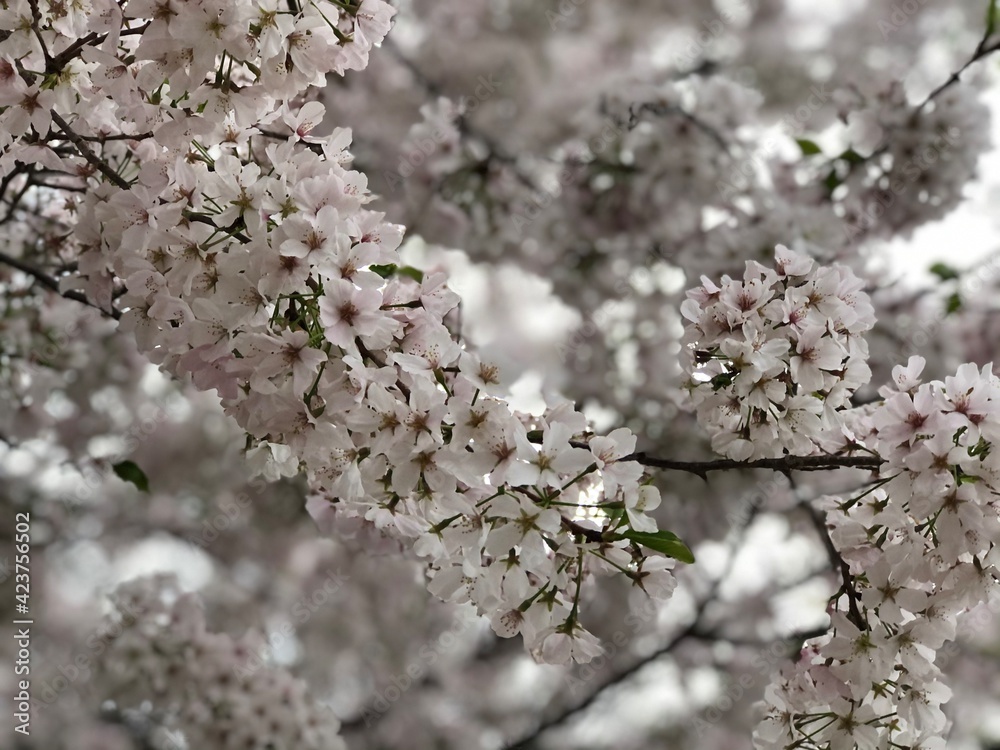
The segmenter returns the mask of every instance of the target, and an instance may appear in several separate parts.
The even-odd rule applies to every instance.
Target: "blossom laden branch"
[[[925,362],[917,356],[892,371],[892,384],[881,387],[879,406],[852,408],[848,398],[869,377],[863,333],[875,322],[867,299],[850,271],[834,268],[812,275],[812,262],[778,247],[776,273],[750,261],[742,280],[725,277],[718,284],[704,277],[685,304],[691,392],[701,421],[712,432],[713,444],[737,465],[762,460],[804,460],[814,470],[844,461],[884,474],[854,498],[825,497],[808,510],[841,585],[834,598],[830,632],[806,644],[800,660],[788,666],[765,700],[766,715],[753,736],[760,750],[818,750],[832,746],[914,746],[922,738],[939,736],[947,722],[941,707],[949,696],[932,655],[955,635],[958,616],[999,591],[994,542],[1000,519],[995,503],[1000,465],[995,446],[1000,439],[1000,380],[988,366],[963,365],[955,376],[925,384],[920,377]],[[838,455],[861,448],[868,456]]]
[[[1000,438],[1000,380],[986,367],[964,364],[953,377],[927,383],[921,381],[922,357],[893,369],[892,384],[879,389],[884,403],[863,417],[858,429],[870,435],[871,447],[886,458],[886,476],[854,498],[822,497],[818,509],[809,508],[832,563],[843,581],[835,600],[846,603],[846,611],[833,611],[830,633],[807,644],[801,660],[788,667],[765,701],[766,716],[754,735],[759,748],[825,748],[829,742],[913,746],[918,737],[939,737],[948,722],[941,706],[951,696],[933,655],[955,637],[958,618],[999,591],[992,538],[1000,522],[996,507],[998,460],[994,447]],[[835,721],[817,733],[809,727],[820,716],[835,716]]]

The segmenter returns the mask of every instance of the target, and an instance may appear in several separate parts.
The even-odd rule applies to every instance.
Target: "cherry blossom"
[[[946,55],[935,23],[901,23],[885,46],[880,55],[860,41],[883,21],[876,3],[834,22],[822,66],[806,59],[797,20],[771,2],[719,21],[708,3],[638,4],[626,15],[599,4],[567,4],[548,25],[531,3],[235,0],[11,1],[0,8],[0,176],[3,180],[3,288],[0,443],[49,440],[15,457],[44,485],[74,462],[115,476],[121,463],[91,450],[141,439],[87,432],[119,388],[99,388],[95,371],[119,386],[149,362],[230,421],[216,429],[254,478],[308,494],[304,507],[328,540],[284,536],[262,508],[239,563],[216,615],[246,626],[238,592],[284,555],[274,591],[336,547],[372,567],[351,604],[360,631],[380,616],[431,637],[435,602],[395,594],[427,591],[504,639],[519,636],[525,661],[626,665],[605,686],[638,672],[644,650],[693,603],[694,620],[678,630],[680,640],[732,641],[710,655],[718,663],[744,639],[723,611],[719,632],[706,632],[703,614],[744,606],[699,569],[679,572],[694,556],[669,529],[738,538],[759,511],[782,520],[808,510],[837,580],[826,635],[811,634],[764,696],[754,743],[771,748],[942,747],[951,720],[943,657],[972,611],[997,599],[1000,385],[992,369],[991,293],[970,295],[943,266],[948,315],[933,317],[936,347],[908,346],[898,321],[921,306],[884,281],[877,241],[909,234],[957,206],[987,144],[989,113],[966,69],[996,49],[991,26],[960,72],[937,84],[921,61]],[[137,720],[205,746],[342,747],[337,723],[275,659],[250,672],[243,666],[259,643],[210,631],[196,598],[165,578],[119,588],[105,625],[124,626],[80,691],[103,702],[118,729],[79,736],[81,747],[126,747],[122,727]],[[492,287],[506,263],[540,274],[582,322],[560,354],[567,376],[531,414],[510,405],[503,351],[479,352],[464,323],[461,290],[436,260],[443,246],[464,248]],[[439,675],[411,677],[412,652],[400,647],[397,673],[447,695],[449,719],[409,706],[370,745],[474,745],[496,727],[455,728],[457,709],[482,691],[481,716],[517,715],[516,702]],[[370,683],[387,648],[352,649],[341,613],[315,621],[340,651],[336,660],[303,636],[299,668],[318,672],[342,709],[351,687]],[[751,467],[784,471],[862,467],[873,473],[815,482],[820,499],[781,494],[733,515],[721,470]],[[71,527],[82,503],[68,502],[45,517],[47,562],[61,562],[62,545],[118,545],[111,506]],[[122,516],[119,532],[187,529],[207,498],[161,496]],[[475,660],[511,656],[487,638],[442,660],[513,683],[557,673],[512,660],[484,670]],[[665,14],[672,28],[712,32],[690,65],[667,60],[676,40],[663,34]],[[77,304],[108,318],[63,338],[64,361],[48,350]],[[915,100],[882,58],[909,58],[928,98]],[[653,607],[643,635],[623,649],[621,638],[637,601]],[[654,458],[658,451],[706,452],[709,447],[725,459],[688,462]],[[129,353],[88,345],[116,325]],[[699,490],[658,473],[680,470],[714,482]],[[504,330],[498,349],[518,349],[517,335]],[[399,586],[378,601],[382,573]],[[399,17],[390,48],[372,56]],[[248,502],[225,522],[240,528]],[[661,606],[680,588],[686,603]],[[946,319],[959,310],[978,326]],[[956,374],[924,382],[924,371]],[[613,590],[617,605],[594,599]]]
[[[716,451],[738,460],[794,454],[807,455],[817,452],[828,434],[842,430],[841,412],[848,407],[852,392],[868,381],[867,346],[862,334],[874,325],[873,311],[854,274],[845,267],[813,267],[809,260],[779,245],[775,255],[782,275],[749,261],[742,281],[723,276],[720,286],[705,278],[701,287],[689,292],[681,311],[690,323],[686,335],[689,390],[701,422],[709,427]]]

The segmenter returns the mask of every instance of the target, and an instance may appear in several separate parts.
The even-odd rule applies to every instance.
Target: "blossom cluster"
[[[116,702],[120,711],[139,709],[146,700],[156,707],[155,721],[167,732],[181,731],[188,747],[209,747],[235,750],[248,747],[301,748],[308,750],[342,750],[347,747],[338,735],[340,724],[333,712],[308,698],[304,683],[277,666],[248,671],[245,667],[259,647],[250,634],[234,640],[227,634],[208,631],[199,600],[193,594],[180,592],[171,577],[140,578],[120,586],[112,596],[116,609],[108,616],[107,626],[123,633],[111,642],[99,661],[99,676],[108,694],[102,697]]]
[[[39,157],[77,190],[49,213],[65,227],[63,252],[79,260],[69,281],[105,310],[121,306],[120,328],[132,334],[141,352],[168,371],[220,395],[224,409],[246,430],[249,464],[271,479],[305,472],[314,495],[310,510],[322,521],[331,515],[364,523],[427,558],[431,591],[449,601],[472,602],[504,637],[520,633],[535,657],[546,662],[589,659],[601,650],[579,621],[584,580],[594,572],[622,572],[647,593],[667,597],[674,587],[673,558],[690,559],[686,547],[649,517],[660,497],[632,459],[637,438],[625,428],[591,439],[585,417],[566,403],[538,416],[517,414],[500,397],[498,369],[466,348],[445,321],[459,303],[444,274],[425,275],[403,264],[397,251],[403,230],[368,208],[367,178],[349,167],[350,131],[315,135],[325,110],[320,102],[298,100],[329,73],[364,66],[368,49],[386,33],[392,8],[380,1],[313,3],[286,12],[269,0],[184,6],[133,0],[123,8],[94,6],[68,20],[49,8],[36,19],[24,4],[23,25],[40,33],[13,34],[0,45],[6,68],[8,142],[0,166]]]
[[[908,100],[901,82],[893,79],[867,99],[857,91],[839,92],[842,117],[849,123],[848,133],[853,145],[843,178],[842,204],[847,235],[853,240],[869,236],[909,236],[916,227],[947,215],[961,200],[963,186],[975,176],[979,158],[990,146],[989,129],[982,124],[989,120],[989,111],[974,89],[953,86],[923,106],[915,106]]]
[[[705,205],[730,208],[730,192],[718,187],[738,171],[742,162],[729,148],[743,145],[729,127],[741,117],[754,117],[761,103],[760,93],[722,76],[694,76],[682,85],[674,82],[653,85],[637,77],[629,77],[596,97],[602,104],[596,112],[590,102],[574,115],[572,127],[544,152],[532,154],[518,147],[516,156],[473,125],[474,118],[461,103],[442,98],[420,108],[421,120],[412,125],[402,145],[396,170],[382,170],[393,197],[407,204],[398,208],[411,230],[442,244],[464,246],[492,262],[517,257],[520,266],[546,277],[566,303],[588,311],[621,294],[624,269],[648,262],[651,248],[660,248],[673,259],[683,256],[683,266],[714,272],[731,266],[740,253],[720,239],[705,252],[706,237],[696,230],[698,209]]]
[[[845,563],[845,578],[833,616],[831,634],[806,644],[801,657],[766,694],[765,716],[754,737],[758,748],[795,748],[905,747],[937,750],[946,747],[942,734],[948,721],[940,706],[951,697],[935,655],[947,641],[954,639],[959,616],[998,595],[997,544],[1000,539],[1000,521],[996,499],[1000,491],[1000,456],[995,447],[1000,438],[1000,379],[987,367],[965,364],[944,381],[920,382],[924,359],[912,356],[907,366],[893,369],[893,383],[880,389],[884,402],[871,414],[865,442],[886,460],[879,479],[855,498],[827,498],[825,503],[831,540]]]
[[[779,245],[775,254],[775,270],[749,260],[742,280],[723,276],[719,285],[704,276],[700,287],[690,290],[681,310],[688,323],[685,334],[689,390],[701,424],[710,431],[713,450],[736,460],[812,454],[841,438],[842,414],[856,388],[870,381],[867,344],[862,335],[874,325],[874,311],[859,279],[846,266],[818,267],[811,258]]]

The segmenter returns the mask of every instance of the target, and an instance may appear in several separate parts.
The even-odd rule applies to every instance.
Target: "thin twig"
[[[627,680],[652,662],[669,653],[684,640],[694,637],[703,632],[702,620],[709,605],[715,600],[720,586],[729,576],[734,566],[738,553],[739,547],[745,536],[746,531],[756,518],[759,508],[754,506],[733,534],[729,547],[730,553],[725,567],[721,574],[713,579],[706,593],[699,600],[689,624],[653,653],[638,660],[603,683],[581,701],[538,725],[534,730],[512,744],[505,746],[507,750],[529,750],[541,735],[587,709],[610,688]]]
[[[689,635],[690,639],[712,642],[723,642],[735,646],[765,648],[773,645],[775,639],[751,638],[729,635],[716,629],[710,630],[703,630],[699,629]],[[808,640],[825,635],[830,631],[825,625],[807,630],[794,632],[779,639],[788,642],[802,643]]]
[[[989,28],[977,46],[972,56],[957,70],[952,73],[946,81],[933,90],[917,108],[914,113],[914,118],[934,99],[944,91],[959,81],[962,74],[972,65],[979,60],[1000,49],[1000,41],[988,47],[985,45],[992,34],[991,35]]]
[[[642,113],[646,112],[658,116],[677,115],[690,123],[714,140],[724,153],[729,153],[729,147],[724,137],[714,128],[699,118],[678,105],[658,103],[643,103],[630,106],[628,112],[629,116],[628,129],[633,130],[637,124]]]

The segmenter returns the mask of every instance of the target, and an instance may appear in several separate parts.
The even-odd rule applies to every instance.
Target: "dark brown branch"
[[[749,461],[738,461],[730,459],[721,459],[699,462],[683,461],[655,458],[640,452],[626,457],[621,460],[631,460],[652,468],[682,471],[695,474],[707,480],[707,472],[713,471],[739,469],[768,469],[788,474],[792,471],[819,471],[846,468],[865,469],[877,472],[884,460],[878,456],[866,455],[855,456],[835,455],[801,456],[788,455],[777,458],[768,458]]]
[[[694,474],[707,481],[707,474],[712,471],[750,469],[769,469],[788,475],[793,471],[818,471],[850,468],[877,471],[885,460],[875,455],[830,455],[800,456],[790,455],[774,458],[767,458],[748,461],[738,461],[731,459],[715,459],[707,461],[685,461],[652,457],[643,452],[637,452],[619,459],[621,461],[634,461],[650,468],[681,471]],[[530,442],[538,444],[543,442],[544,432],[540,430],[530,430],[527,436]],[[589,444],[585,441],[570,441],[571,447],[589,449]]]
[[[73,143],[83,157],[112,183],[123,190],[130,190],[130,184],[116,172],[92,150],[82,137],[73,131],[69,124],[57,111],[51,110],[51,117],[65,137]]]
[[[21,162],[15,162],[14,168],[4,176],[0,182],[0,202],[6,194],[8,188],[14,179],[20,175],[30,171],[32,167]]]
[[[30,185],[30,187],[40,187],[55,190],[77,193],[86,193],[86,188],[78,186],[50,183],[40,180],[34,180]],[[4,223],[1,219],[0,223]],[[65,176],[64,174],[60,176]]]
[[[741,636],[729,635],[717,629],[707,630],[700,629],[690,634],[691,639],[710,642],[722,642],[741,647],[765,648],[773,645],[776,639],[750,638]],[[807,630],[794,632],[779,639],[789,643],[800,644],[811,639],[825,635],[830,632],[828,627],[822,626]]]
[[[65,65],[73,59],[84,47],[94,43],[98,44],[102,42],[106,39],[107,35],[93,32],[88,35],[79,39],[60,53],[48,60],[46,67],[46,72],[52,74],[59,73]]]
[[[848,600],[848,618],[859,630],[866,631],[868,627],[858,605],[859,596],[855,586],[854,577],[850,574],[849,566],[834,545],[822,514],[808,502],[801,502],[802,506],[807,512],[824,546],[833,569],[840,573],[842,584],[836,595],[845,594]]]
[[[15,196],[11,197],[9,207],[6,213],[0,220],[0,225],[6,224],[12,220],[15,216],[22,200],[33,185],[32,174],[29,170],[28,178]],[[2,188],[5,194],[8,185],[4,184]],[[0,202],[2,202],[2,195],[0,195]]]
[[[51,61],[51,56],[47,47],[45,40],[42,36],[40,28],[41,22],[41,15],[38,3],[38,0],[28,0],[28,3],[32,18],[32,22],[30,28],[39,43],[47,68]]]
[[[214,222],[210,216],[191,211],[185,211],[183,214],[184,218],[190,221],[207,225],[212,227],[220,231],[245,244],[251,241],[248,236],[236,230],[230,228],[220,227]]]
[[[93,32],[88,35],[79,39],[60,53],[49,59],[46,68],[46,72],[52,74],[59,73],[65,65],[75,58],[83,48],[89,45],[99,45],[107,39],[107,34]],[[123,29],[119,32],[119,36],[140,35],[152,24],[147,22],[138,27],[127,29]]]
[[[273,130],[258,128],[260,136],[276,140],[284,141],[288,140],[295,134],[291,132],[284,134]],[[323,147],[321,143],[311,142],[300,139],[301,144],[315,153],[319,154],[323,154]]]
[[[864,631],[868,630],[868,626],[860,610],[858,603],[860,598],[858,593],[854,584],[854,578],[851,574],[847,563],[841,559],[840,562],[840,571],[842,579],[842,586],[840,590],[847,596],[848,602],[848,618],[860,631]]]
[[[971,57],[957,70],[952,73],[946,81],[933,90],[917,108],[914,113],[914,118],[934,99],[950,87],[959,81],[961,76],[971,65],[996,51],[1000,50],[1000,41],[988,47],[987,42],[992,35],[991,30],[987,29]]]
[[[57,280],[35,267],[25,262],[4,253],[0,252],[0,262],[18,270],[33,278],[43,287],[63,297],[92,307],[100,311],[103,315],[118,320],[122,314],[116,309],[106,310],[91,301],[83,294],[75,290],[62,291]]]
[[[148,132],[147,133],[133,134],[118,133],[114,134],[89,136],[79,136],[81,140],[102,143],[107,141],[128,140],[145,140],[153,137],[154,133]]]
[[[531,733],[509,745],[505,746],[506,750],[529,750],[541,735],[589,708],[607,689],[626,681],[650,663],[669,653],[682,642],[699,631],[701,618],[710,599],[706,598],[700,602],[694,618],[689,625],[675,635],[663,646],[648,656],[641,659],[615,675],[597,688],[579,703],[570,707],[561,713],[541,723]]]
[[[600,544],[605,544],[608,542],[603,537],[601,530],[586,527],[562,516],[561,520],[564,527],[572,533],[582,537],[588,541]]]

